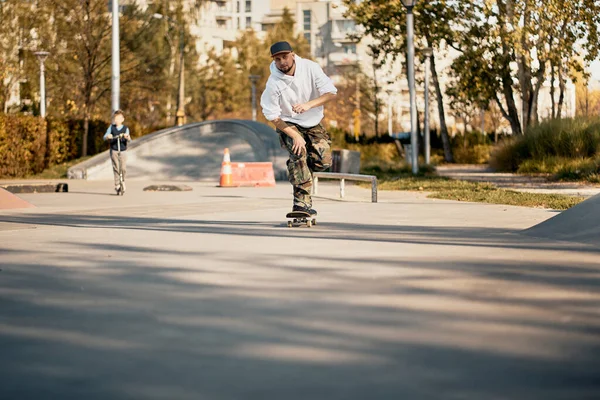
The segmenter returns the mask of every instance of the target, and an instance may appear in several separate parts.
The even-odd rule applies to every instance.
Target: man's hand
[[[126,140],[130,141],[131,139],[130,134],[125,134],[124,137]]]
[[[311,105],[310,107],[309,103],[304,103],[302,104],[297,104],[292,106],[292,110],[296,113],[300,114],[305,112],[311,109]]]
[[[296,134],[292,136],[293,142],[292,150],[296,155],[301,156],[302,152],[306,152],[306,142],[303,137],[299,134]]]
[[[113,139],[113,135],[112,134],[108,134],[106,137],[107,140],[111,140]]]

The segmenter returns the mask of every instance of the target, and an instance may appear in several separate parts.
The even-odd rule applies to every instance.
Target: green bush
[[[41,118],[22,115],[10,115],[0,114],[0,177],[10,177],[15,178],[29,176],[39,173],[46,168],[57,165],[79,158],[82,154],[84,120],[66,120],[49,118],[45,121]],[[100,120],[90,120],[89,125],[88,155],[93,155],[105,150],[108,145],[101,139],[110,123]]]
[[[524,136],[504,140],[494,151],[490,160],[490,165],[498,171],[556,173],[562,170],[566,176],[573,166],[568,164],[573,160],[587,164],[595,158],[600,155],[600,118],[579,118],[546,121],[528,130]]]
[[[0,114],[0,177],[20,177],[40,172],[46,167],[46,124],[44,120],[38,117],[26,116],[17,116]]]
[[[454,161],[459,164],[486,164],[489,160],[491,151],[493,147],[492,141],[488,136],[476,131],[472,131],[465,134],[456,135],[450,138],[450,140]]]
[[[79,156],[79,150],[75,136],[71,135],[68,122],[64,120],[48,119],[47,122],[48,137],[47,148],[47,166],[57,165],[66,162]]]
[[[344,149],[356,151],[360,151],[361,157],[361,168],[369,168],[375,166],[387,168],[398,166],[401,162],[397,149],[394,143],[385,139],[390,136],[381,137],[378,143],[374,137],[368,139],[363,136],[358,143],[349,139],[349,135],[344,130],[337,128],[331,127],[327,129],[332,141],[332,149]]]

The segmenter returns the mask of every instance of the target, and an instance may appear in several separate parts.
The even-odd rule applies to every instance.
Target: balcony
[[[213,8],[215,13],[215,18],[218,20],[229,19],[233,18],[233,13],[231,5],[231,3],[219,2],[217,2],[217,4],[216,8]]]
[[[354,43],[357,41],[353,39],[348,35],[355,33],[355,31],[350,31],[342,32],[333,30],[331,34],[331,40],[335,43]]]
[[[329,58],[330,62],[337,66],[350,65],[355,65],[358,63],[358,59],[357,54],[340,52],[329,53]]]

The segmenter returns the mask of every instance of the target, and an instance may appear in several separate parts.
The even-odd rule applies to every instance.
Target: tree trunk
[[[437,73],[435,62],[435,57],[430,57],[430,62],[432,78],[436,93],[436,97],[438,108],[438,112],[440,123],[440,133],[442,141],[444,152],[444,157],[445,161],[450,163],[454,162],[448,131],[445,119],[445,114],[443,100],[443,96]]]
[[[507,77],[503,77],[503,91],[505,95],[507,106],[507,110],[506,110],[497,95],[494,98],[502,114],[509,122],[511,126],[511,130],[513,135],[521,135],[522,133],[521,126],[519,120],[517,109],[514,100],[512,88],[511,86],[506,87],[507,84],[511,85],[504,81],[508,80],[510,83],[511,79],[510,75]]]
[[[89,128],[89,116],[87,112],[86,111],[84,118],[84,128],[82,144],[82,157],[88,156],[87,155],[88,142]]]
[[[378,94],[379,90],[377,78],[377,65],[373,63],[374,91],[375,89],[374,97],[375,119],[375,135],[378,139],[379,137],[379,131],[378,127],[379,123],[379,103]]]
[[[512,87],[512,78],[509,70],[505,70],[503,73],[502,80],[503,93],[505,98],[507,107],[506,112],[503,108],[501,103],[499,101],[498,103],[503,113],[508,120],[510,124],[513,135],[519,135],[523,134],[514,97],[514,93]]]
[[[559,98],[557,110],[557,117],[558,119],[562,119],[562,107],[564,103],[564,96],[566,88],[565,80],[563,75],[563,71],[559,68]]]
[[[551,118],[554,119],[556,118],[556,109],[555,92],[554,94],[555,86],[555,68],[553,63],[552,61],[550,62],[551,74],[550,86],[551,110]]]
[[[418,108],[416,108],[417,122],[416,128],[417,132],[418,144],[418,151],[417,155],[422,154],[420,153],[424,154],[424,138],[422,135],[421,125],[420,120],[420,114],[418,110]]]
[[[521,32],[520,42],[521,46],[515,49],[518,69],[518,76],[521,89],[522,123],[523,130],[524,132],[531,123],[532,112],[531,108],[532,104],[533,90],[531,71],[531,67],[526,57],[529,52],[529,47],[527,42],[526,31]],[[523,22],[524,26],[528,26],[530,19],[530,13],[527,2],[524,3],[523,18]],[[514,18],[512,8],[511,6],[509,18],[512,24]]]
[[[530,124],[535,125],[539,124],[538,109],[538,105],[539,93],[545,79],[545,73],[546,71],[544,62],[540,67],[536,76],[536,84],[534,88],[533,87],[533,92],[531,98],[530,109],[529,107],[530,113]]]
[[[513,83],[511,74],[510,63],[510,59],[512,52],[512,46],[503,39],[502,42],[502,51],[505,67],[502,71],[501,81],[502,83],[502,89],[506,102],[507,109],[505,110],[499,98],[495,95],[495,99],[504,117],[509,121],[513,135],[522,135],[522,131],[516,106],[514,99],[514,94],[512,86]],[[497,2],[500,9],[499,16],[499,20],[503,33],[500,38],[503,38],[509,34],[507,27],[517,25],[513,23],[514,15],[514,11],[513,0],[507,0],[506,4]],[[520,57],[517,57],[520,68]],[[506,16],[507,22],[501,17]],[[521,68],[518,69],[520,73]]]

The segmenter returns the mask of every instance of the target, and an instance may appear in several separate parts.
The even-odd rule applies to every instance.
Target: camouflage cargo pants
[[[294,205],[308,208],[312,207],[311,191],[313,183],[312,173],[327,170],[331,165],[332,160],[331,149],[331,141],[328,133],[321,124],[310,128],[305,128],[288,122],[288,125],[301,134],[306,142],[306,151],[299,155],[294,154],[292,150],[293,143],[293,139],[283,132],[277,129],[282,146],[288,150],[289,156],[287,163],[289,181],[293,185],[294,197]]]

